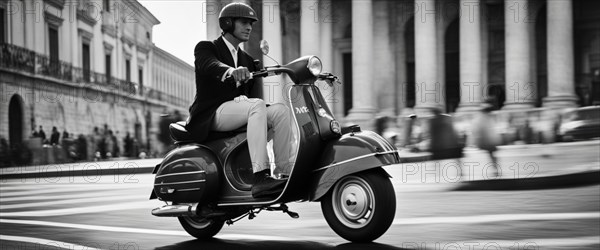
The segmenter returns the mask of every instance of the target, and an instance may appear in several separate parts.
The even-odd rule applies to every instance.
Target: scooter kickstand
[[[287,213],[290,217],[294,219],[298,219],[299,218],[299,214],[295,212],[289,211],[288,207],[286,206],[288,205],[282,204],[281,203],[281,208],[284,213]]]

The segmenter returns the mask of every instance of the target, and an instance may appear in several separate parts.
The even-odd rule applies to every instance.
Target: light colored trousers
[[[216,112],[212,127],[213,131],[229,131],[237,129],[247,124],[247,138],[250,156],[254,173],[270,168],[267,150],[268,133],[268,129],[272,130],[273,134],[273,148],[275,157],[276,173],[287,173],[290,167],[290,154],[293,143],[293,134],[291,126],[291,112],[289,108],[283,104],[277,103],[267,107],[265,102],[261,99],[255,98],[249,98],[241,96],[220,105]]]

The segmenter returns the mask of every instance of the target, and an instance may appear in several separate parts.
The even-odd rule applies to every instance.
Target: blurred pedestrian
[[[432,108],[433,117],[429,122],[429,130],[430,140],[429,150],[432,160],[455,159],[456,174],[459,179],[462,175],[462,164],[461,159],[463,156],[463,151],[464,145],[454,127],[454,123],[452,117],[446,114],[442,114],[442,110],[439,108]],[[442,174],[451,174],[446,171]]]
[[[53,145],[58,145],[59,141],[60,134],[55,126],[53,126],[50,139],[50,144]]]
[[[119,132],[120,131],[115,131],[115,132],[112,138],[114,147],[113,148],[113,156],[116,157],[120,157],[121,155],[121,149],[122,147],[121,142],[118,138],[120,137]]]
[[[46,135],[41,125],[39,127],[38,136],[41,138],[42,144],[47,144],[46,139]]]
[[[473,131],[474,145],[483,150],[487,151],[490,157],[492,165],[494,168],[494,174],[496,177],[501,175],[500,169],[496,158],[494,154],[497,149],[497,145],[499,145],[501,139],[497,132],[494,128],[494,123],[493,118],[491,115],[491,111],[493,110],[493,106],[487,103],[483,105],[483,106],[479,114],[476,118],[473,125]]]
[[[68,139],[69,137],[69,133],[65,130],[67,129],[65,129],[62,134],[63,141],[64,139]]]
[[[112,130],[108,129],[107,132],[104,137],[104,140],[106,144],[106,152],[105,154],[106,158],[110,158],[114,156],[114,147],[115,143],[114,138],[115,140]]]
[[[97,160],[97,159],[101,157],[103,150],[104,145],[103,138],[102,134],[100,132],[98,127],[94,127],[92,137],[93,148],[92,152],[93,154],[93,158]]]
[[[403,139],[402,146],[407,148],[412,145],[414,144],[413,139],[413,132],[415,121],[417,117],[416,114],[411,114],[405,118],[405,124],[403,132]]]
[[[8,143],[8,142],[5,138],[1,137],[0,138],[0,168],[3,167],[7,167],[11,165],[11,158],[10,149]]]
[[[123,139],[124,143],[125,156],[128,157],[132,157],[133,155],[133,140],[131,137],[129,132],[127,132],[126,135],[127,136]]]
[[[39,137],[39,135],[38,131],[34,128],[31,133],[31,137],[30,135],[31,138],[35,138]]]
[[[521,128],[521,138],[525,144],[529,144],[533,143],[533,130],[531,127],[529,117],[528,117],[526,118],[525,118],[523,126]]]
[[[87,160],[88,158],[88,154],[87,147],[88,149],[87,142],[87,141],[84,135],[80,133],[77,139],[77,150],[76,159],[79,160]]]
[[[380,135],[393,145],[397,144],[396,143],[397,133],[394,128],[395,127],[393,123],[394,123],[391,117],[387,116],[384,116],[376,118],[375,125],[376,129],[376,133]]]
[[[464,146],[460,143],[461,141],[458,134],[454,128],[452,119],[448,114],[443,114],[439,108],[432,108],[433,117],[430,121],[429,134],[430,132],[430,145],[429,149],[432,154],[432,159],[441,159],[460,158],[464,155],[462,151]]]

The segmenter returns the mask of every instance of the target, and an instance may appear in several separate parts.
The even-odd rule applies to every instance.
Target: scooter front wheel
[[[220,220],[209,219],[197,217],[181,216],[177,218],[187,233],[201,240],[210,239],[220,231],[224,225],[224,221]]]
[[[396,200],[392,184],[385,172],[380,169],[346,176],[339,180],[323,199],[321,202],[322,211],[327,222],[332,229],[340,236],[347,240],[354,242],[370,242],[380,237],[390,226],[394,218],[396,206]]]

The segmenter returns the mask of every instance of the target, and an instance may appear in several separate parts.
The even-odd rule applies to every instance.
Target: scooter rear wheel
[[[396,206],[396,200],[393,187],[386,173],[379,169],[346,176],[339,180],[321,201],[321,207],[325,218],[330,227],[340,236],[347,240],[354,242],[370,242],[380,237],[390,226],[394,218]]]
[[[209,219],[197,217],[181,216],[178,219],[182,226],[188,234],[197,238],[201,240],[210,239],[220,231],[224,224],[224,221],[220,220]]]

